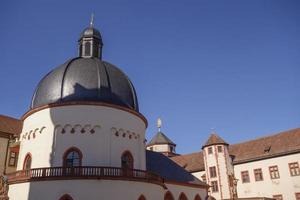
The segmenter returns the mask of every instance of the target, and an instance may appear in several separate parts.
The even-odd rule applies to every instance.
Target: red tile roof
[[[22,130],[23,122],[21,120],[6,116],[2,115],[0,115],[0,132],[5,133],[16,135],[18,135],[20,134]]]
[[[215,134],[211,134],[209,138],[205,144],[206,145],[203,145],[202,149],[207,146],[218,144],[223,144],[227,145],[229,144],[225,142],[221,137],[214,133]]]
[[[263,159],[290,154],[293,153],[300,152],[300,128],[297,128],[279,133],[274,135],[267,136],[244,142],[236,144],[229,145],[229,154],[235,156],[234,160],[234,164],[238,164],[251,161]],[[183,167],[189,172],[204,171],[204,163],[202,151],[195,153],[177,156],[170,158],[174,161],[179,165]]]

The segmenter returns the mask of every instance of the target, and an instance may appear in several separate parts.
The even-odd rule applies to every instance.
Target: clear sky
[[[73,0],[65,1],[16,1],[0,1],[0,66],[1,70],[0,83],[1,96],[0,101],[0,113],[18,118],[28,110],[33,91],[41,78],[52,69],[72,57],[77,56],[77,40],[81,31],[88,26],[91,13],[95,12],[95,26],[101,31],[104,43],[103,59],[117,65],[129,76],[136,88],[141,112],[148,120],[147,138],[150,139],[156,131],[156,119],[160,116],[163,121],[162,131],[177,144],[177,152],[184,153],[199,151],[202,145],[208,137],[212,128],[230,144],[293,128],[300,127],[300,1],[280,0],[240,0],[236,1],[190,0],[141,0],[77,1]]]

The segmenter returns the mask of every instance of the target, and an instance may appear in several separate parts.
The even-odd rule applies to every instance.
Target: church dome
[[[120,106],[132,109],[138,112],[138,105],[136,93],[133,85],[127,76],[119,69],[115,66],[107,62],[101,60],[102,50],[102,39],[99,31],[93,27],[89,27],[82,32],[79,41],[79,57],[71,59],[54,69],[43,78],[38,85],[33,96],[31,104],[31,109],[33,109],[47,104],[84,101],[95,102],[103,102]]]

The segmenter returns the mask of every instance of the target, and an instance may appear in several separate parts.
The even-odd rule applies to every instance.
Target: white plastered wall
[[[245,163],[244,164],[234,165],[235,178],[239,179],[237,187],[238,193],[238,198],[243,198],[256,196],[263,197],[271,197],[279,194],[283,195],[283,199],[295,199],[295,193],[300,191],[300,176],[291,176],[289,168],[288,163],[297,162],[300,164],[300,153],[296,153],[298,154],[293,154],[284,156],[257,161]],[[279,179],[270,179],[269,166],[274,166],[274,164],[278,166],[280,177]],[[263,177],[263,181],[255,181],[254,174],[254,169],[259,169],[257,168],[262,168]],[[250,179],[250,183],[242,183],[241,178],[241,171],[247,171],[248,169]]]
[[[62,180],[58,181],[45,181],[15,184],[10,186],[9,194],[10,200],[38,200],[42,199],[47,200],[51,200],[58,199],[65,194],[69,195],[74,199],[83,199],[96,200],[104,198],[107,199],[128,199],[137,200],[140,195],[144,195],[147,200],[163,200],[166,192],[170,191],[174,198],[174,199],[178,199],[181,193],[184,193],[188,199],[193,200],[197,194],[204,200],[207,195],[206,189],[172,184],[167,183],[165,189],[160,185],[150,183],[130,181],[112,180]]]
[[[146,149],[151,150],[157,152],[170,152],[170,145],[168,144],[156,144],[154,145],[146,147],[148,148]]]
[[[137,200],[142,193],[145,196],[147,200],[156,200],[163,199],[164,192],[164,188],[160,185],[142,182],[129,181],[109,180],[62,180],[60,181],[45,181],[25,183],[18,184],[14,184],[10,186],[9,194],[10,200],[57,200],[65,194],[69,195],[75,200],[94,200],[105,199],[109,200],[120,199],[128,199]]]
[[[79,148],[83,155],[82,166],[106,166],[121,167],[121,156],[124,151],[130,151],[134,158],[134,168],[143,170],[146,168],[145,163],[145,124],[143,120],[137,116],[131,113],[111,107],[87,105],[73,105],[71,106],[63,106],[43,109],[28,116],[24,121],[22,133],[20,137],[21,143],[18,164],[18,170],[22,169],[25,156],[29,152],[32,156],[32,168],[56,166],[62,166],[64,152],[71,147]],[[82,128],[85,131],[82,133]]]

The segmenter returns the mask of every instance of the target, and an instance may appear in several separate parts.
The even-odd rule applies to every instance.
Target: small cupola
[[[102,57],[102,49],[103,45],[102,38],[100,32],[96,29],[94,27],[94,22],[93,15],[92,15],[89,27],[83,30],[78,41],[79,55],[79,57],[89,58],[92,57],[96,57],[100,59],[101,61]]]
[[[173,156],[177,155],[175,150],[176,144],[170,139],[162,132],[161,131],[162,122],[160,118],[158,118],[157,123],[158,132],[156,134],[147,145],[147,149],[153,151],[162,153],[165,155],[170,157]]]

